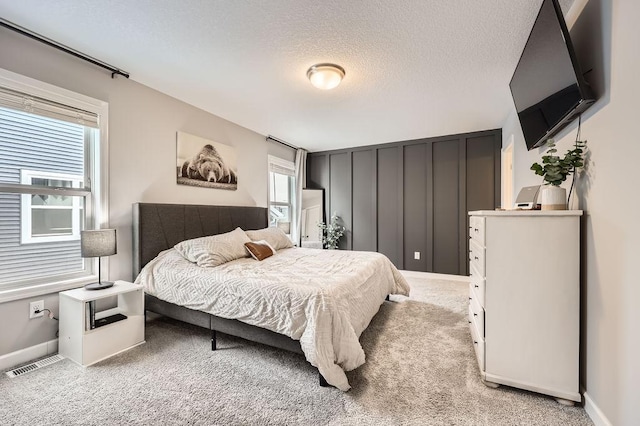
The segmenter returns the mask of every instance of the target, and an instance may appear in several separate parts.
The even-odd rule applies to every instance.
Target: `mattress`
[[[299,248],[279,250],[275,255],[259,262],[251,258],[243,258],[212,268],[203,268],[186,260],[174,249],[165,250],[145,266],[135,281],[144,285],[146,292],[162,300],[192,309],[206,312],[223,318],[234,319],[279,333],[299,341],[307,360],[319,370],[328,383],[344,391],[350,388],[345,372],[356,368],[365,362],[365,355],[358,339],[376,313],[388,294],[408,295],[409,287],[405,279],[388,259],[380,253]]]

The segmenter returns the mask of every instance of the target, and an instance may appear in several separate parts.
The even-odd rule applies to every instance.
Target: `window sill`
[[[55,293],[66,290],[80,287],[86,284],[97,281],[97,276],[88,276],[84,277],[44,284],[33,285],[17,288],[2,290],[0,288],[0,303],[40,296]]]

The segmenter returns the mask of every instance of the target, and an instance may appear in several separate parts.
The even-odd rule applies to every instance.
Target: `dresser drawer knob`
[[[474,285],[475,288],[479,288],[479,286],[478,285]]]
[[[475,317],[478,315],[475,313],[473,313],[473,316]]]
[[[473,344],[474,343],[476,346],[478,343],[478,342],[474,340]]]
[[[478,260],[480,259],[476,256],[474,256],[475,261],[476,260]]]
[[[474,230],[476,233],[480,231],[479,230],[478,228],[474,228]]]

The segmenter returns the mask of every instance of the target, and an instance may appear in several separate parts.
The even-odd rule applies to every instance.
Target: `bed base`
[[[240,321],[223,318],[200,311],[190,309],[161,300],[149,294],[145,294],[145,310],[163,315],[167,317],[201,327],[212,331],[212,350],[215,350],[215,332],[219,332],[252,341],[287,350],[296,353],[303,354],[299,341],[291,339],[287,336],[262,328],[244,323]]]
[[[215,329],[211,329],[211,350],[216,352],[217,348],[217,332]],[[331,386],[322,375],[319,371],[318,373],[319,381],[319,385],[322,387],[331,387]]]
[[[211,351],[217,351],[217,333],[218,331],[231,335],[286,350],[296,353],[303,354],[299,341],[294,340],[286,336],[258,327],[243,323],[237,320],[231,320],[219,317],[200,311],[196,311],[161,300],[149,294],[145,294],[145,316],[147,311],[153,312],[170,318],[211,330]],[[320,387],[331,387],[324,378],[318,371],[319,381]]]

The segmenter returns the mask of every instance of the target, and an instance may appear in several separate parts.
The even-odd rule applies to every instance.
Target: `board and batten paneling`
[[[334,212],[339,215],[343,225],[346,229],[344,234],[339,243],[339,249],[352,249],[352,244],[351,237],[352,233],[351,208],[351,152],[331,154],[329,157],[329,164],[330,168],[329,179],[331,188],[341,188],[338,190],[330,191],[329,200],[330,198],[330,214],[327,219],[328,222],[331,216]]]
[[[374,250],[384,254],[400,269],[466,275],[468,271],[467,210],[492,210],[500,204],[500,165],[501,129],[485,131],[331,151],[309,153],[307,162],[307,188],[324,188],[327,195],[327,217],[334,211],[340,216],[347,231],[340,244],[340,248],[359,250]],[[420,258],[414,259],[417,251]]]
[[[377,231],[377,251],[385,255],[396,265],[401,264],[401,249],[402,239],[399,233],[399,223],[402,219],[401,214],[401,210],[402,200],[398,188],[401,184],[401,180],[398,174],[400,157],[401,147],[390,147],[388,148],[382,148],[377,150],[377,178],[375,182],[377,186],[377,222],[374,227]]]
[[[501,171],[500,162],[500,156],[495,153],[494,139],[489,135],[469,138],[465,140],[467,170],[466,177],[467,211],[481,210],[481,207],[493,203],[497,206],[500,204],[500,175]],[[493,174],[486,171],[493,170]]]
[[[403,228],[404,268],[410,270],[424,271],[428,269],[427,260],[431,255],[428,242],[430,235],[427,231],[427,219],[425,215],[427,208],[427,183],[431,178],[428,174],[429,169],[425,167],[427,160],[427,151],[432,148],[426,143],[403,146],[404,165],[403,169],[404,203],[403,214],[404,224]]]
[[[375,183],[376,175],[376,152],[372,150],[365,150],[352,152],[352,221],[353,225],[352,240],[352,249],[362,251],[376,251],[377,230],[376,225],[377,218],[376,199],[376,187]]]
[[[460,272],[460,258],[459,235],[461,231],[459,218],[460,204],[458,195],[460,191],[459,168],[460,164],[458,139],[434,142],[432,145],[433,151],[432,171],[433,175],[433,199],[432,206],[434,227],[433,228],[433,246],[438,249],[433,250],[433,270],[439,273],[456,274]]]

